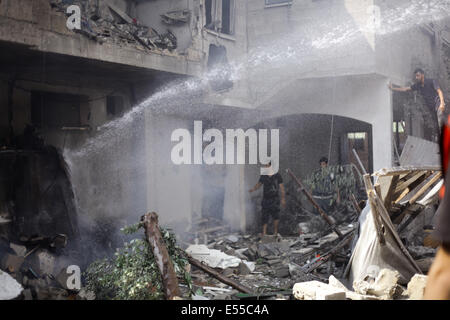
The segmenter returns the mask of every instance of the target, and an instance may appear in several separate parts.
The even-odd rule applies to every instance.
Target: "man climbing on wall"
[[[263,227],[262,236],[264,237],[267,233],[267,228],[270,216],[272,217],[274,226],[274,235],[278,236],[279,215],[280,211],[280,192],[281,194],[281,206],[283,209],[286,207],[285,192],[282,176],[278,173],[273,173],[270,161],[265,167],[272,171],[269,175],[261,175],[257,184],[251,189],[248,191],[251,193],[257,190],[263,185],[262,213],[262,221]]]
[[[426,78],[423,70],[419,68],[414,71],[415,79],[415,84],[411,86],[407,87],[400,87],[389,83],[389,89],[399,92],[418,91],[422,95],[434,121],[433,121],[436,128],[434,136],[434,140],[436,141],[440,134],[440,129],[442,126],[445,119],[444,115],[445,107],[445,103],[442,90],[436,80],[430,78]]]

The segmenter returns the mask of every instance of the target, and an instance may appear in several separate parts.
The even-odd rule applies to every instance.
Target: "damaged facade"
[[[207,250],[217,250],[237,258],[232,265],[218,271],[252,289],[246,298],[265,293],[269,297],[292,297],[293,284],[303,281],[325,281],[331,273],[343,278],[354,246],[341,237],[356,234],[359,211],[348,192],[346,206],[333,218],[343,234],[337,235],[314,211],[285,169],[289,169],[305,182],[318,167],[320,157],[329,156],[329,164],[339,168],[343,181],[350,178],[357,205],[368,199],[362,174],[398,165],[437,165],[439,160],[435,146],[422,141],[431,137],[420,96],[393,94],[386,88],[389,81],[406,84],[412,80],[412,70],[419,67],[440,81],[446,95],[448,75],[445,71],[445,51],[448,47],[446,21],[442,16],[436,23],[417,24],[413,21],[389,20],[397,8],[407,5],[407,1],[369,1],[159,0],[152,1],[104,0],[2,0],[0,4],[0,156],[2,177],[0,188],[1,230],[4,241],[0,254],[24,257],[49,254],[65,258],[48,273],[25,263],[28,274],[25,282],[60,272],[67,259],[84,267],[95,258],[110,254],[124,241],[116,232],[124,225],[136,223],[144,212],[157,211],[161,224],[175,229],[183,248],[197,258]],[[276,128],[280,130],[280,171],[287,188],[288,210],[282,212],[280,229],[285,238],[281,241],[270,238],[255,246],[258,238],[250,234],[259,232],[260,194],[252,197],[246,192],[258,180],[259,166],[253,165],[176,166],[170,161],[171,133],[178,128],[193,130],[193,120],[202,120],[204,128]],[[198,269],[192,274],[210,298],[232,297],[232,288],[222,286],[220,291]],[[81,29],[70,30],[67,26],[70,5],[81,7]],[[381,32],[366,26],[373,5],[381,9]],[[406,172],[397,179],[405,183],[414,176],[413,188],[433,177],[430,170],[418,176]],[[411,161],[421,152],[404,152],[410,144],[432,151],[426,163]],[[398,221],[405,204],[399,198],[404,187],[395,189],[397,208],[384,203]],[[256,290],[257,283],[271,282],[276,278],[278,290]],[[417,253],[415,261],[432,256],[416,238],[414,244],[427,254]],[[431,211],[422,222],[428,225],[434,210],[428,205],[419,211]],[[23,254],[11,251],[10,243],[25,246]],[[355,289],[357,295],[372,296],[375,291]],[[314,295],[297,288],[295,298]],[[317,265],[321,254],[333,258]],[[64,245],[51,245],[62,237],[67,240]],[[414,230],[403,228],[416,234],[426,232],[416,226]],[[342,245],[340,252],[330,252],[337,243]],[[10,272],[22,270],[25,259]],[[10,264],[3,261],[2,270],[7,271]],[[76,256],[80,249],[87,253],[82,257]]]

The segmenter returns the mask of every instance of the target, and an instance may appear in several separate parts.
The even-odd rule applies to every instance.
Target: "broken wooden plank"
[[[433,174],[433,175],[425,185],[417,191],[417,193],[409,200],[409,204],[411,204],[415,203],[417,199],[423,195],[427,189],[431,187],[435,182],[439,180],[442,175],[442,173],[443,172],[439,171]]]
[[[393,194],[399,180],[399,176],[397,175],[395,176],[393,176],[392,180],[384,200],[384,203],[387,210],[389,212],[392,206],[392,202]]]
[[[394,202],[396,204],[398,204],[410,191],[409,187],[408,189],[407,187],[398,197]]]
[[[428,177],[413,189],[405,196],[403,198],[399,199],[398,204],[403,205],[401,206],[409,204],[410,200],[425,186],[431,181],[438,172],[442,172],[440,171],[436,172],[435,173],[435,174]],[[422,194],[419,194],[419,195],[418,199],[424,192],[432,186],[430,185],[424,190],[422,190]]]
[[[442,186],[444,182],[443,180],[440,180],[421,200],[416,202],[418,204],[425,206],[430,205],[433,201],[437,201],[438,199],[438,193]]]
[[[356,198],[352,192],[351,194],[351,198],[352,204],[356,211],[357,211],[358,215],[360,214],[362,210],[357,201]]]
[[[212,268],[197,260],[191,256],[187,254],[188,259],[190,263],[217,279],[223,283],[227,284],[236,289],[242,292],[249,294],[253,294],[252,290],[242,285],[223,275],[219,273]]]
[[[329,217],[322,209],[313,198],[312,196],[306,189],[298,178],[294,175],[290,169],[287,169],[288,174],[292,177],[306,196],[308,199],[318,211],[321,216],[331,227],[334,232],[341,238],[343,236],[339,229],[336,227]]]
[[[415,182],[420,179],[425,179],[427,174],[427,172],[425,171],[423,172],[419,172],[411,176],[408,180],[402,181],[398,183],[394,193],[395,194],[401,193],[404,189],[408,187]]]
[[[141,219],[144,225],[146,238],[152,250],[157,265],[160,271],[161,275],[166,299],[172,300],[174,297],[181,296],[180,290],[178,284],[178,280],[171,260],[159,229],[158,220],[158,215],[154,212],[145,214]]]
[[[437,171],[442,170],[442,166],[402,166],[404,167],[384,168],[374,173],[373,172],[373,176],[383,176],[394,175],[392,176],[403,174],[407,174],[411,172],[418,171]]]

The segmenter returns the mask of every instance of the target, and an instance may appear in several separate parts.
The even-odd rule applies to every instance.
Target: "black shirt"
[[[424,79],[424,86],[420,83],[416,83],[410,87],[414,91],[419,91],[420,93],[423,97],[428,108],[432,111],[436,111],[440,104],[440,99],[437,90],[440,89],[439,85],[436,80],[432,79]]]
[[[283,183],[282,176],[278,173],[275,174],[271,176],[267,175],[261,175],[259,181],[263,186],[263,199],[274,199],[279,198],[279,184]]]

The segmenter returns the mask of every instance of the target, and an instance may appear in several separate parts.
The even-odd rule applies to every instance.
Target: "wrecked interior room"
[[[0,0],[0,300],[417,300],[450,300],[450,265],[441,262],[442,257],[450,259],[450,207],[446,206],[450,136],[450,1],[435,0]]]

